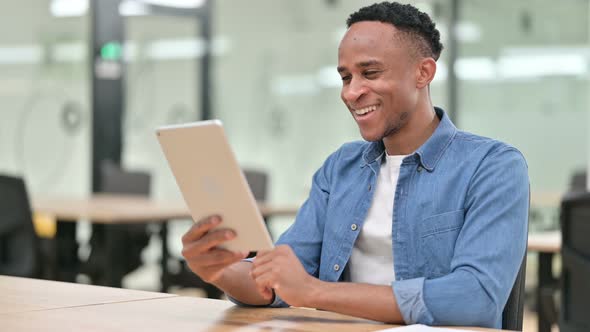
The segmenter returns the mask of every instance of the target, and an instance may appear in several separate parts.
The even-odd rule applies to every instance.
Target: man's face
[[[368,141],[377,141],[396,133],[409,121],[418,101],[418,90],[416,86],[416,65],[411,56],[407,41],[396,34],[400,33],[393,25],[375,21],[355,22],[349,29],[340,43],[338,55],[338,69],[343,81],[341,97],[357,123],[362,137]]]

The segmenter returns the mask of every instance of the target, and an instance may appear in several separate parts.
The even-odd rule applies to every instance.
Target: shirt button
[[[338,264],[335,264],[333,268],[334,268],[335,271],[339,271],[340,267]]]
[[[423,168],[422,166],[418,166],[417,171],[420,172],[424,169]]]
[[[358,227],[356,224],[352,224],[351,226],[351,230],[354,231],[356,231]]]

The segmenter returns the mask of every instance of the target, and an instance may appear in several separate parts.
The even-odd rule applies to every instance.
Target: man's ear
[[[436,72],[436,68],[437,66],[435,60],[432,58],[428,57],[421,60],[418,64],[416,71],[416,88],[420,89],[428,86],[433,79]]]

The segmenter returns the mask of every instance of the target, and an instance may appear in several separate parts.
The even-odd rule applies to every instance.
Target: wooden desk
[[[175,296],[162,295],[158,297],[139,299],[136,291],[101,288],[99,289],[118,295],[121,301],[108,303],[96,291],[99,287],[94,286],[70,284],[60,284],[61,292],[69,296],[88,299],[88,303],[71,306],[64,304],[60,307],[32,309],[24,304],[38,304],[47,300],[45,291],[35,292],[29,289],[47,288],[56,284],[46,281],[32,281],[28,279],[14,280],[5,280],[6,284],[34,284],[38,286],[16,287],[12,295],[24,301],[12,303],[16,311],[0,313],[0,326],[6,331],[70,331],[159,331],[189,332],[202,331],[320,331],[373,331],[388,328],[393,326],[330,312],[299,308],[280,309],[240,308],[227,301]],[[474,331],[500,331],[492,329],[467,328]],[[140,292],[150,295],[155,293]]]
[[[530,234],[528,238],[528,252],[538,252],[538,260],[536,302],[538,317],[538,332],[550,332],[553,324],[557,323],[557,312],[555,311],[556,305],[553,300],[553,294],[557,286],[558,279],[553,274],[553,256],[561,251],[561,231],[552,231],[551,232],[535,233]]]
[[[52,281],[4,276],[0,276],[0,314],[21,312],[79,306],[151,299],[176,296],[171,294],[129,290],[97,286],[93,286]]]
[[[57,244],[57,255],[55,259],[59,268],[54,267],[58,274],[57,279],[67,281],[74,281],[79,269],[79,264],[77,256],[78,245],[75,240],[76,226],[75,222],[81,219],[86,219],[93,223],[105,224],[107,267],[105,267],[107,286],[120,287],[124,272],[115,264],[110,264],[119,254],[116,249],[116,226],[122,224],[152,222],[160,224],[160,230],[162,257],[161,262],[162,275],[161,280],[161,291],[167,291],[169,284],[168,261],[170,257],[168,249],[167,234],[167,221],[174,219],[191,219],[191,214],[183,201],[159,201],[143,196],[112,194],[94,194],[88,197],[34,197],[32,201],[33,211],[52,216],[58,220],[56,240]],[[267,204],[260,204],[259,208],[263,217],[294,215],[298,212],[298,206],[275,206]]]
[[[394,325],[388,325],[330,312],[299,308],[277,309],[247,308],[239,308],[227,301],[182,297],[175,298],[116,303],[106,305],[77,307],[48,311],[41,311],[0,315],[1,325],[10,331],[27,331],[40,329],[54,331],[68,330],[93,332],[116,331],[140,331],[144,332],[155,331],[193,332],[200,331],[213,331],[217,332],[230,331],[250,332],[257,331],[304,331],[308,332],[343,331],[374,331],[394,327]],[[500,331],[495,329],[467,328],[471,331]]]

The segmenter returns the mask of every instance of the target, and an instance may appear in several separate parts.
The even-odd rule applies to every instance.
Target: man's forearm
[[[309,295],[309,307],[336,312],[383,322],[397,324],[404,323],[403,319],[391,287],[387,286],[354,283],[332,282],[326,282],[315,279],[313,288]]]
[[[217,287],[224,291],[228,295],[241,302],[251,305],[266,305],[271,304],[269,300],[263,298],[257,290],[256,284],[250,274],[251,264],[253,263],[243,261],[234,264],[225,269],[220,279],[213,283]]]

